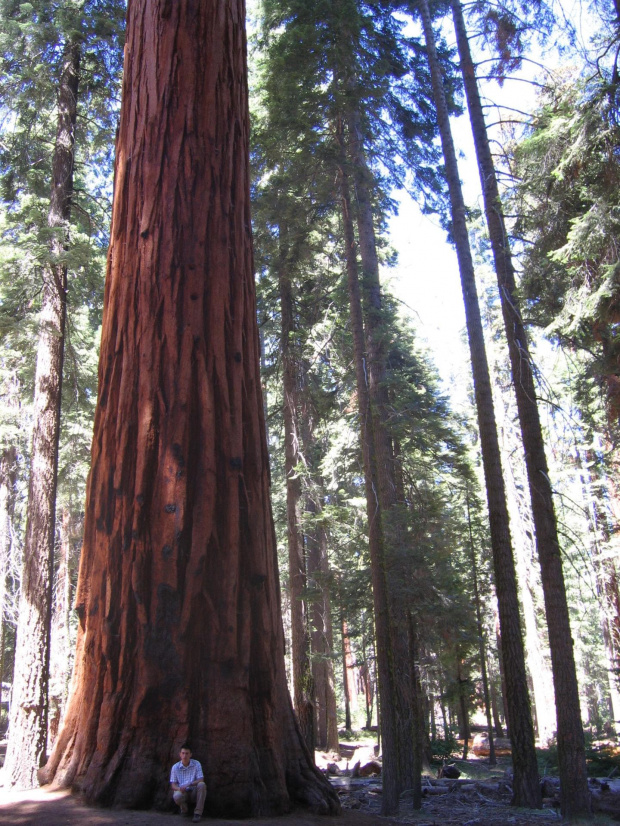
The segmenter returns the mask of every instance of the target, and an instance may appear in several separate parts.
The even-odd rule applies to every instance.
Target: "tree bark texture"
[[[460,2],[451,0],[462,71],[483,192],[486,219],[494,258],[523,442],[542,579],[556,702],[558,756],[561,785],[560,798],[561,812],[566,818],[590,813],[590,794],[588,789],[584,738],[568,606],[552,492],[539,414],[531,359],[517,295],[514,271],[497,181]]]
[[[182,743],[188,738],[204,769],[209,789],[208,807],[213,814],[231,817],[285,812],[297,801],[323,813],[339,811],[338,798],[313,764],[296,723],[286,684],[275,536],[269,500],[269,469],[261,392],[249,205],[247,84],[244,1],[240,0],[133,0],[129,3],[121,118],[117,146],[115,188],[99,372],[99,390],[85,518],[85,532],[76,602],[80,628],[72,691],[62,729],[41,780],[81,790],[90,802],[135,808],[169,804],[168,773]]]
[[[514,769],[513,805],[540,808],[542,804],[534,742],[534,735],[527,683],[518,601],[516,575],[510,537],[509,523],[490,379],[468,235],[465,210],[440,68],[436,52],[428,0],[420,0],[419,6],[421,10],[450,196],[452,225],[461,279],[473,373],[474,389],[486,486],[495,579],[501,629],[503,662],[506,681],[506,693]]]
[[[301,518],[302,488],[301,484],[298,416],[299,412],[299,378],[294,344],[296,328],[291,277],[288,268],[285,228],[280,225],[282,244],[279,260],[279,284],[281,315],[281,349],[283,380],[283,406],[287,516],[287,533],[289,572],[289,588],[291,612],[291,651],[293,686],[293,701],[299,724],[310,753],[314,755],[314,727],[313,680],[310,658],[307,614],[305,608],[306,566]]]
[[[382,815],[397,814],[401,792],[413,786],[412,727],[399,719],[402,706],[397,683],[396,668],[408,667],[406,657],[396,662],[391,600],[389,586],[378,477],[374,429],[376,424],[371,407],[368,382],[368,363],[365,339],[362,305],[345,145],[342,123],[336,128],[341,158],[339,176],[351,323],[354,346],[355,369],[364,467],[373,596],[377,645],[377,659],[381,717],[381,731],[383,754],[383,780]]]
[[[59,81],[57,131],[52,163],[52,181],[48,225],[54,232],[50,245],[50,260],[43,270],[43,286],[34,391],[34,421],[23,563],[8,747],[3,771],[5,780],[20,788],[37,786],[37,771],[46,761],[50,637],[58,452],[66,311],[67,267],[62,259],[66,245],[73,187],[74,149],[80,57],[80,43],[69,40],[64,52],[62,73]]]

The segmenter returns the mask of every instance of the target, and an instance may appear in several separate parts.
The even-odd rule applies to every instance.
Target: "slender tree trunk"
[[[419,653],[416,622],[412,611],[408,611],[407,616],[409,639],[409,661],[411,672],[411,683],[413,687],[413,700],[412,704],[414,721],[414,759],[416,764],[422,768],[427,738],[424,717],[424,708],[423,695],[419,671]],[[422,807],[421,771],[415,774],[413,778],[413,784],[411,791],[413,808],[417,810]]]
[[[495,607],[495,632],[498,655],[499,678],[501,693],[501,699],[505,725],[507,735],[510,736],[510,722],[508,709],[508,705],[506,699],[507,694],[506,685],[506,678],[504,668],[504,660],[500,622],[499,613],[499,609],[496,602]]]
[[[287,232],[285,227],[280,225],[281,248],[279,266],[279,283],[281,314],[281,335],[280,340],[283,376],[283,416],[284,422],[288,557],[289,561],[289,587],[291,611],[291,651],[293,682],[293,701],[299,724],[311,754],[314,754],[314,730],[313,681],[309,653],[309,641],[305,605],[306,567],[301,519],[301,506],[302,490],[301,485],[298,417],[299,411],[299,386],[298,363],[295,354],[295,337],[296,331],[291,278],[288,268]]]
[[[519,615],[516,576],[510,538],[509,524],[490,380],[466,221],[465,209],[440,68],[437,58],[428,4],[427,0],[420,0],[425,35],[451,202],[452,226],[461,278],[474,381],[474,388],[488,501],[495,579],[502,636],[503,659],[506,682],[514,772],[513,805],[540,808],[542,804],[534,742],[534,736],[527,684],[522,636]]]
[[[382,815],[397,814],[401,792],[413,786],[411,726],[406,724],[400,715],[403,709],[398,690],[396,669],[406,663],[406,659],[400,658],[398,664],[394,640],[394,627],[386,567],[387,563],[380,499],[374,431],[376,424],[371,407],[367,373],[367,359],[362,308],[345,147],[342,123],[338,123],[337,131],[341,159],[339,173],[348,286],[355,361],[356,382],[361,426],[361,435],[365,480],[376,635],[383,752],[383,780]]]
[[[470,731],[468,705],[468,694],[467,689],[468,681],[463,672],[463,662],[460,650],[457,646],[456,656],[457,666],[458,700],[458,715],[459,720],[460,736],[463,741],[463,760],[467,760],[470,736]]]
[[[345,731],[351,731],[350,689],[349,683],[350,679],[348,664],[347,643],[348,635],[348,631],[343,609],[341,604],[340,614],[342,661],[343,685],[343,694],[345,713]]]
[[[7,577],[9,570],[12,546],[13,519],[16,493],[15,488],[17,476],[17,449],[12,446],[3,451],[0,457],[0,622],[4,622],[6,607],[6,599]]]
[[[202,763],[209,788],[208,807],[215,816],[236,817],[285,812],[298,802],[324,813],[339,811],[338,798],[314,765],[298,727],[287,691],[275,536],[269,500],[269,466],[261,396],[249,205],[247,81],[244,2],[136,0],[129,4],[122,105],[116,159],[115,191],[100,356],[99,389],[76,606],[79,634],[71,697],[56,746],[40,778],[81,791],[90,802],[138,809],[168,802],[168,771],[186,737]]]
[[[536,535],[536,541],[541,570],[556,702],[559,773],[561,782],[560,799],[562,816],[572,817],[590,813],[590,795],[588,790],[584,739],[568,607],[551,485],[537,403],[536,392],[527,338],[520,311],[509,244],[499,192],[461,6],[459,0],[451,0],[462,71],[483,192],[485,211],[497,276],[524,448]]]
[[[22,789],[37,785],[37,771],[46,761],[48,706],[49,657],[58,452],[66,309],[67,267],[62,259],[66,245],[73,187],[74,149],[80,55],[80,42],[70,40],[65,49],[58,95],[58,125],[52,165],[52,183],[48,223],[54,234],[50,247],[50,263],[45,267],[35,380],[33,437],[22,577],[8,746],[4,767],[5,780]]]
[[[479,589],[478,584],[478,572],[471,520],[469,497],[470,492],[466,491],[466,501],[469,535],[470,556],[472,567],[472,583],[476,615],[476,619],[479,647],[480,664],[487,722],[487,729],[489,741],[489,766],[496,766],[496,759],[493,732],[493,727],[487,666],[486,647]]]
[[[70,565],[72,534],[72,520],[69,511],[65,508],[62,513],[57,570],[52,615],[50,648],[49,727],[48,739],[51,746],[55,742],[66,701],[70,663],[69,616],[70,608]]]
[[[312,663],[317,711],[317,747],[338,753],[339,741],[337,719],[337,707],[334,683],[333,654],[333,632],[331,616],[331,605],[329,585],[329,565],[327,549],[327,535],[323,526],[318,523],[309,540],[308,573],[311,588],[315,594],[311,602],[312,616]],[[316,512],[318,506],[310,500]]]
[[[588,533],[591,550],[591,557],[596,575],[597,594],[601,602],[601,624],[607,659],[610,702],[616,735],[620,733],[620,597],[616,559],[603,552],[604,547],[610,542],[611,532],[601,495],[600,480],[593,477],[592,471],[586,469],[577,448],[577,463],[582,483],[584,506],[588,515],[589,529]],[[588,450],[586,460],[589,467],[596,468],[597,463],[594,453]]]
[[[503,737],[504,735],[499,709],[499,705],[496,687],[494,678],[490,681],[491,703],[495,733],[497,737]]]
[[[0,710],[2,706],[4,673],[5,631],[6,625],[7,581],[11,558],[14,508],[16,494],[15,487],[17,476],[17,451],[15,447],[7,447],[0,456]]]

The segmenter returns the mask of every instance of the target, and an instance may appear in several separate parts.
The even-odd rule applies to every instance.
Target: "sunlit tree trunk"
[[[70,574],[71,546],[73,539],[73,528],[71,515],[68,509],[63,509],[59,527],[58,560],[52,612],[50,651],[49,730],[49,741],[51,746],[57,736],[60,720],[65,708],[70,666],[70,633],[71,587]]]
[[[244,2],[134,0],[129,3],[121,117],[117,144],[115,189],[100,358],[99,387],[76,607],[79,619],[79,636],[71,696],[64,722],[41,780],[82,791],[89,802],[137,808],[168,801],[168,771],[186,738],[206,772],[209,811],[228,817],[286,812],[297,801],[324,813],[339,811],[338,798],[314,766],[295,719],[286,684],[275,536],[269,500],[269,467],[261,395],[249,204],[247,83]]]
[[[13,520],[16,494],[15,487],[17,476],[17,451],[15,447],[7,447],[0,455],[0,661],[0,707],[3,699],[2,686],[4,679],[4,658],[7,598],[7,579],[11,564],[11,555],[13,547]]]
[[[314,592],[311,602],[311,614],[312,666],[316,705],[317,733],[317,747],[329,751],[338,752],[339,744],[333,658],[333,635],[329,581],[329,563],[326,531],[321,524],[316,524],[313,530],[307,534],[308,548],[308,570],[309,590]],[[313,502],[309,505],[316,517],[319,512],[319,507]]]
[[[420,0],[419,7],[421,11],[442,143],[451,203],[452,229],[460,271],[472,365],[475,396],[486,486],[495,579],[501,629],[503,662],[506,685],[505,699],[507,703],[514,770],[513,805],[540,808],[542,804],[534,742],[534,735],[525,668],[525,660],[519,613],[516,577],[510,537],[508,513],[490,380],[466,221],[465,209],[440,68],[436,52],[428,0]]]
[[[280,225],[281,248],[278,264],[278,273],[281,314],[281,334],[280,339],[283,379],[283,418],[284,422],[288,557],[289,563],[289,586],[291,617],[291,652],[293,683],[293,701],[299,724],[311,754],[314,753],[314,733],[313,678],[311,669],[305,598],[306,578],[306,565],[301,521],[302,495],[300,464],[300,439],[298,421],[300,407],[299,398],[299,365],[295,350],[296,326],[291,275],[289,271],[286,227]]]
[[[73,189],[74,149],[80,55],[79,41],[69,41],[65,49],[58,93],[58,123],[52,166],[52,183],[48,223],[54,234],[50,246],[50,261],[43,269],[43,285],[34,391],[34,422],[23,564],[8,745],[4,768],[5,781],[25,789],[37,785],[37,770],[45,763],[47,743],[49,660],[58,452],[66,312],[67,268],[64,258]]]

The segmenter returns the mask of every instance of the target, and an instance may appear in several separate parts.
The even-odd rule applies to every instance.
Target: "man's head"
[[[185,766],[189,765],[192,753],[190,749],[187,745],[183,745],[180,750],[180,758],[183,765]]]

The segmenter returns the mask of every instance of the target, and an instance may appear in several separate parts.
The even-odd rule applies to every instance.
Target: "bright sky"
[[[405,193],[399,199],[401,204],[399,214],[390,220],[390,236],[392,244],[399,254],[399,263],[396,269],[383,273],[397,297],[411,309],[419,337],[427,342],[446,389],[458,406],[472,378],[465,335],[465,319],[456,254],[448,242],[436,216],[423,216],[417,206]],[[531,111],[536,107],[537,88],[523,80],[535,78],[542,71],[533,63],[525,63],[522,70],[512,79],[508,78],[502,87],[492,81],[483,86],[483,94],[495,104],[513,107],[522,111]],[[466,204],[482,209],[482,199],[473,143],[468,118],[466,114],[452,121],[453,136],[459,157],[459,166]],[[573,21],[580,32],[593,32],[592,19],[588,17],[577,0],[559,3],[558,7],[567,18]],[[556,51],[550,49],[551,56],[534,55],[535,60],[548,66],[551,60],[557,67],[561,61]],[[487,123],[499,120],[497,110],[487,110]],[[446,25],[445,35],[453,46],[454,36]],[[506,117],[519,117],[505,110]]]

